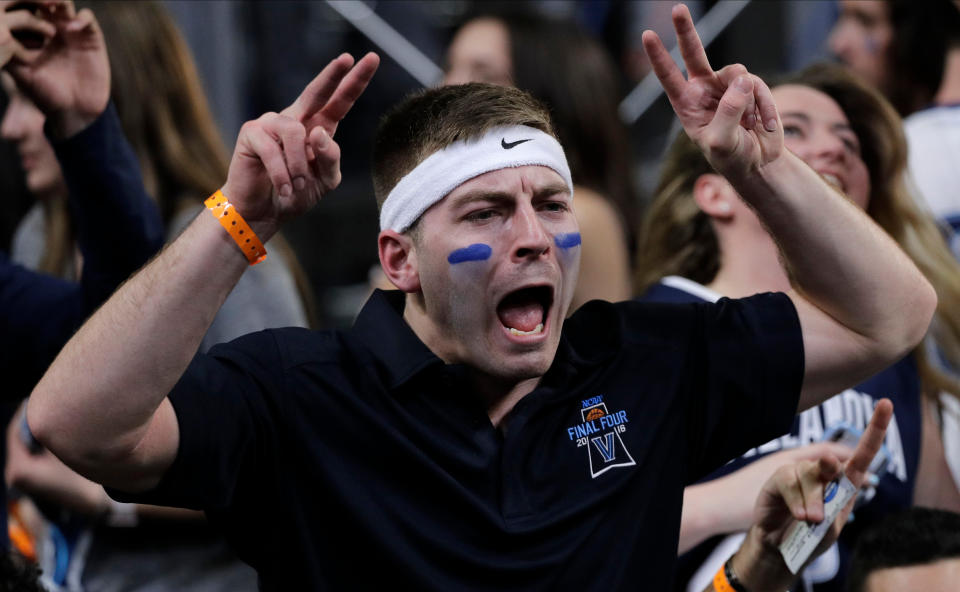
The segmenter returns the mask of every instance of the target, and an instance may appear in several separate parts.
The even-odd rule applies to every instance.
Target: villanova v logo
[[[626,432],[629,421],[625,410],[616,411],[612,413],[608,411],[602,395],[582,401],[581,417],[583,422],[566,429],[571,441],[575,441],[577,448],[587,448],[591,475],[593,479],[612,468],[634,466],[636,463],[626,448],[621,435]]]
[[[614,460],[615,458],[614,438],[615,434],[611,432],[603,435],[603,437],[595,437],[591,439],[591,441],[602,456],[604,462],[608,463]]]

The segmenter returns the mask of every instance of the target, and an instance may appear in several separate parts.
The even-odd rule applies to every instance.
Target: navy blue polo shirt
[[[565,322],[555,362],[535,390],[518,403],[500,430],[494,427],[463,366],[444,364],[419,340],[402,318],[404,295],[398,292],[375,292],[350,331],[269,330],[243,337],[196,357],[170,396],[180,425],[179,454],[155,491],[123,499],[205,509],[243,558],[257,568],[264,589],[367,589],[385,582],[416,590],[667,589],[673,577],[683,486],[740,453],[787,430],[795,414],[803,373],[802,339],[795,309],[785,294],[766,294],[747,299],[683,305],[590,302]]]

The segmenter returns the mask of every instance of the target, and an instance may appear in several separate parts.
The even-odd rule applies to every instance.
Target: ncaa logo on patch
[[[603,395],[581,401],[581,415],[582,423],[567,428],[569,439],[576,442],[577,448],[587,448],[591,477],[594,478],[614,468],[632,466],[636,464],[626,447],[621,436],[627,429],[628,420],[626,410],[609,412],[603,400]]]

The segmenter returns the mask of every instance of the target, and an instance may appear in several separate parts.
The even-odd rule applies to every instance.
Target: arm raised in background
[[[136,156],[124,137],[116,110],[110,105],[111,71],[103,34],[92,12],[88,8],[75,13],[72,1],[50,0],[36,4],[0,0],[0,19],[43,23],[48,28],[36,31],[44,35],[43,46],[28,53],[29,59],[13,59],[6,68],[20,92],[31,100],[45,115],[47,135],[57,155],[68,189],[71,214],[84,260],[84,282],[91,288],[85,291],[89,301],[98,305],[112,293],[119,281],[101,281],[114,278],[121,269],[121,280],[145,263],[163,244],[163,230],[155,204],[144,189]],[[36,16],[26,9],[36,10]]]
[[[754,503],[768,479],[781,467],[807,460],[816,460],[830,453],[844,463],[854,451],[846,445],[830,442],[823,442],[777,452],[764,457],[722,477],[688,486],[684,490],[678,554],[684,553],[713,536],[745,531],[751,526],[754,513]]]
[[[805,351],[805,371],[799,408],[805,409],[854,384],[901,358],[923,338],[936,306],[936,296],[931,285],[898,246],[867,215],[824,182],[817,173],[784,147],[783,127],[769,87],[740,64],[714,71],[709,63],[686,6],[679,5],[673,8],[673,19],[680,49],[689,77],[685,78],[655,33],[647,30],[642,37],[645,50],[685,131],[703,151],[711,165],[724,176],[759,217],[777,243],[796,283],[790,294],[799,315]]]
[[[72,0],[45,0],[41,2],[25,2],[21,0],[0,0],[0,10],[5,16],[29,14],[26,9],[35,10],[37,18],[54,27],[43,31],[45,39],[41,51],[30,52],[29,59],[13,59],[5,68],[15,80],[18,86],[47,117],[48,129],[57,138],[68,138],[89,126],[106,109],[110,96],[110,68],[103,35],[91,10],[86,8],[76,13]]]
[[[175,457],[179,442],[177,420],[167,395],[187,367],[220,306],[249,263],[215,217],[204,211],[184,232],[145,268],[128,281],[80,330],[66,346],[31,395],[27,413],[29,425],[37,439],[75,470],[98,482],[131,492],[149,489],[158,482]],[[261,240],[267,241],[285,220],[305,212],[340,182],[340,149],[332,138],[338,124],[366,87],[380,61],[373,53],[356,62],[347,54],[336,58],[314,79],[292,105],[280,113],[269,113],[244,125],[239,135],[223,192]]]
[[[80,285],[35,273],[13,264],[0,255],[0,352],[0,367],[11,382],[5,392],[17,398],[25,396],[81,322],[115,290],[117,286],[159,250],[163,242],[162,221],[155,205],[143,190],[136,157],[123,139],[116,113],[107,107],[110,93],[108,61],[100,32],[88,11],[74,16],[69,2],[46,2],[34,7],[36,15],[22,3],[0,2],[0,64],[14,77],[19,90],[39,101],[46,109],[74,113],[86,123],[52,140],[70,191],[69,203],[84,261]],[[50,65],[61,61],[78,64],[76,71],[60,68],[57,77],[45,78]],[[62,90],[76,86],[78,76],[84,77],[84,92],[79,95]],[[26,47],[12,34],[29,34],[35,41]],[[41,74],[18,79],[14,72],[23,73],[35,69]],[[65,36],[60,32],[68,26],[77,28],[77,35]]]

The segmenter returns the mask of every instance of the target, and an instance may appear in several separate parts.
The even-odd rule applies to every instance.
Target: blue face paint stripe
[[[451,252],[448,256],[448,262],[451,264],[456,264],[473,261],[482,261],[490,258],[492,253],[492,249],[489,245],[481,243],[476,243],[463,248],[457,249]]]
[[[567,249],[577,246],[581,244],[581,237],[580,233],[568,233],[566,234],[560,234],[554,237],[554,241],[558,248]]]

